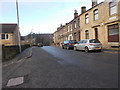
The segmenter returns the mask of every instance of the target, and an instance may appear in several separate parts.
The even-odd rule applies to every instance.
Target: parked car
[[[69,49],[72,48],[70,49],[74,48],[75,43],[76,45],[76,40],[67,40],[62,43],[62,48],[65,49]]]
[[[101,51],[103,46],[102,47],[102,43],[97,39],[85,39],[87,40],[82,40],[78,42],[78,43],[74,45],[74,50],[85,50],[83,51],[88,52],[94,50]]]
[[[43,47],[43,44],[42,43],[38,43],[38,47]]]

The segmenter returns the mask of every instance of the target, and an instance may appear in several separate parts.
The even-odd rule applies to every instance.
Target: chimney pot
[[[86,7],[84,6],[82,6],[81,9],[81,13],[84,13],[86,11]]]
[[[97,5],[97,0],[92,0],[92,7],[93,7]]]
[[[75,10],[75,13],[77,13],[77,10]]]
[[[78,15],[77,10],[75,10],[74,17],[75,19]]]
[[[60,24],[60,27],[62,27],[62,24]]]

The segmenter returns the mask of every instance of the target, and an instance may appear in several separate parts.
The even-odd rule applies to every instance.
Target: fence
[[[19,46],[18,45],[12,46],[6,46],[2,45],[2,61],[4,61],[14,58],[18,53],[19,55]],[[25,50],[27,48],[31,46],[29,45],[21,45],[21,51]]]

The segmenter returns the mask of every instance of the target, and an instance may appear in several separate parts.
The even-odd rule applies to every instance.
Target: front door
[[[95,28],[95,39],[98,39],[98,28]]]

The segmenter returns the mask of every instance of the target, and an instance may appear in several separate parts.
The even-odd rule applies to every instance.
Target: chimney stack
[[[75,10],[74,17],[75,19],[78,15],[77,10]]]
[[[81,13],[84,13],[86,11],[86,7],[84,6],[82,6],[81,9]]]
[[[97,0],[92,0],[92,7],[93,7],[97,5]]]
[[[61,29],[62,28],[62,24],[60,24]]]

